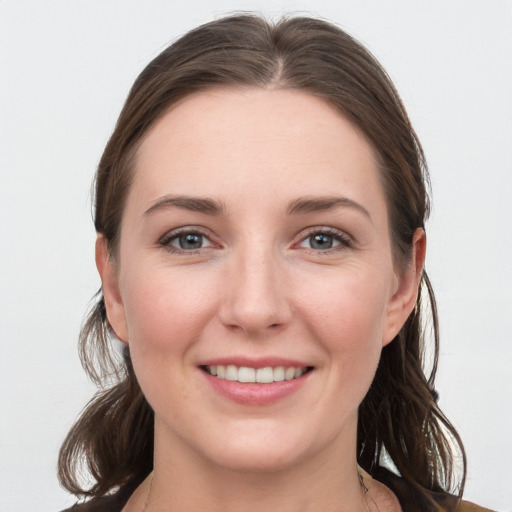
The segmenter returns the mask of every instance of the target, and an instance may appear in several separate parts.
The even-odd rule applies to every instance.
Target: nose
[[[222,323],[231,330],[237,330],[248,336],[257,337],[278,331],[288,324],[292,316],[292,311],[288,295],[290,290],[286,283],[285,273],[279,262],[279,258],[270,251],[250,251],[235,258],[230,263],[222,296],[222,302],[219,309],[219,316]]]

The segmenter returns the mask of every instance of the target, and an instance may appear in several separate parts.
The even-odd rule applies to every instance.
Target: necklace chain
[[[150,495],[151,495],[153,481],[154,475],[152,471],[149,487],[149,489],[144,503],[144,507],[142,512],[146,512],[147,510],[147,506],[149,502]]]

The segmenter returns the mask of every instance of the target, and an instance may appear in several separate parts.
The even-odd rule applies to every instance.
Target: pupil
[[[192,234],[188,234],[179,237],[179,244],[180,248],[185,249],[196,249],[201,247],[202,243],[202,235]]]
[[[312,248],[317,249],[325,249],[332,248],[333,242],[332,236],[324,234],[317,234],[310,237],[310,243]]]

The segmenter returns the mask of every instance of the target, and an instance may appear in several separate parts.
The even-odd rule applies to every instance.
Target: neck
[[[278,510],[282,512],[343,512],[368,511],[367,499],[359,479],[355,450],[356,442],[355,431],[344,433],[345,439],[341,438],[314,456],[289,466],[269,471],[242,471],[225,468],[203,458],[183,445],[175,445],[167,452],[161,435],[155,434],[155,461],[151,485],[147,484],[139,497],[148,498],[146,512],[180,512],[186,510],[200,510],[204,512],[253,512],[264,510]]]

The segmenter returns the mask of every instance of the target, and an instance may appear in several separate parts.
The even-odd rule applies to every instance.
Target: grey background
[[[192,0],[188,2],[116,0],[10,0],[0,2],[0,512],[57,511],[74,502],[57,484],[55,472],[57,450],[69,427],[94,390],[82,372],[76,352],[77,335],[87,303],[99,285],[93,261],[94,232],[91,220],[89,189],[93,173],[131,83],[146,64],[172,40],[194,26],[235,10],[255,10],[270,15],[299,12],[314,14],[336,22],[367,45],[387,69],[400,92],[425,149],[432,174],[435,207],[427,229],[429,242],[427,264],[437,294],[441,318],[442,350],[438,383],[442,407],[460,430],[470,458],[466,498],[501,511],[512,510],[512,378],[512,302],[510,290],[512,283],[512,2],[508,0],[476,1],[284,0]]]

